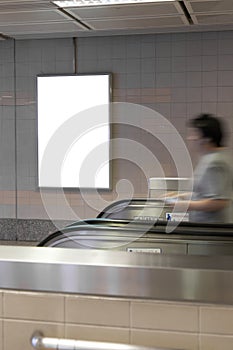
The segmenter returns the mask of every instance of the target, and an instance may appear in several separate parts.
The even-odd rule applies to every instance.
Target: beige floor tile
[[[233,307],[201,307],[200,312],[200,332],[203,333],[221,334],[225,334],[232,335],[233,333]]]
[[[64,322],[64,296],[60,295],[45,293],[9,292],[4,292],[3,296],[4,314],[4,318],[25,319],[29,320],[59,322]]]
[[[166,348],[170,349],[195,350],[199,350],[199,345],[198,334],[185,333],[177,332],[157,331],[153,331],[131,330],[131,343],[137,345],[141,346],[156,347]]]
[[[164,303],[154,302],[132,302],[131,313],[132,323],[132,327],[137,328],[165,330],[180,331],[197,332],[199,328],[198,321],[198,307],[192,306],[187,306],[183,304]]]
[[[129,329],[124,328],[110,327],[106,327],[77,325],[73,325],[67,324],[65,327],[65,332],[66,338],[81,340],[96,341],[105,342],[124,343],[128,344],[130,340],[130,333]]]
[[[3,334],[4,350],[11,350],[15,349],[20,350],[32,350],[32,347],[30,341],[32,335],[35,331],[39,331],[43,332],[44,336],[51,337],[55,337],[64,338],[64,325],[59,324],[45,323],[21,321],[8,320],[3,322]]]
[[[69,296],[65,298],[65,316],[66,322],[71,323],[89,324],[96,325],[103,325],[121,327],[129,327],[129,301],[124,301],[115,299],[111,299],[94,297],[75,297]]]
[[[233,336],[222,336],[206,335],[202,335],[200,338],[200,350],[232,350],[233,348]]]

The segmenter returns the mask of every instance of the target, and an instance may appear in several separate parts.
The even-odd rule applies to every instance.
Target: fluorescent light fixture
[[[56,1],[52,1],[52,3],[53,3],[59,7],[63,8],[70,7],[87,7],[94,6],[113,5],[134,4],[147,3],[153,3],[160,2],[158,3],[167,2],[173,2],[177,0],[58,0]]]

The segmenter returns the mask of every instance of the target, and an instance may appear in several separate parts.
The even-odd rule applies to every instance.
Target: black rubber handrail
[[[218,225],[208,224],[200,225],[187,222],[183,222],[176,226],[168,235],[166,229],[167,222],[162,222],[158,221],[155,223],[136,221],[107,219],[101,220],[103,219],[90,219],[74,223],[65,227],[61,230],[55,232],[51,234],[39,243],[38,246],[45,246],[51,241],[63,237],[67,239],[73,239],[72,236],[85,236],[89,235],[93,237],[93,235],[98,233],[101,235],[120,237],[134,236],[140,236],[140,232],[149,236],[161,234],[170,236],[174,235],[189,236],[209,237],[213,236],[222,238],[225,237],[233,237],[233,225]],[[171,221],[168,225],[173,225]],[[177,225],[177,222],[173,224]]]

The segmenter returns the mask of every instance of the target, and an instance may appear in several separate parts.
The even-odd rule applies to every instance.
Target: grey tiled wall
[[[50,219],[43,205],[37,186],[37,118],[36,95],[36,74],[51,74],[74,73],[77,65],[77,73],[109,72],[113,74],[113,102],[128,102],[143,105],[159,112],[173,124],[185,140],[186,132],[186,123],[189,118],[200,112],[210,112],[224,117],[228,124],[230,137],[232,133],[233,116],[233,31],[224,31],[220,32],[209,32],[101,37],[91,37],[71,39],[5,41],[0,43],[0,127],[1,131],[0,148],[0,218],[36,219]],[[157,175],[149,162],[143,171],[137,169],[134,164],[121,160],[113,160],[113,191],[101,193],[106,205],[117,198],[116,185],[120,179],[125,178],[132,182],[135,197],[147,196],[147,177]],[[61,204],[59,191],[52,192],[54,208],[56,208],[55,219],[72,220],[97,216],[98,210],[93,203],[98,202],[99,198],[96,194],[88,193],[91,203],[86,203],[85,199],[76,191],[66,192],[67,200],[73,212],[72,216],[65,213]],[[175,169],[167,152],[161,151],[159,160],[167,176],[176,176]],[[138,137],[136,129],[128,131],[114,128],[113,135],[134,138]],[[139,140],[156,153],[155,140],[143,139],[143,135],[139,135]],[[127,188],[121,196],[128,197]],[[122,147],[117,141],[115,147]]]

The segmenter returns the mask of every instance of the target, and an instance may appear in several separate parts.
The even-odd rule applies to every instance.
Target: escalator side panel
[[[233,256],[233,242],[224,244],[222,242],[216,243],[210,241],[208,242],[203,242],[198,244],[194,243],[192,243],[188,244],[188,254],[191,255],[215,255],[222,256],[229,255]]]

